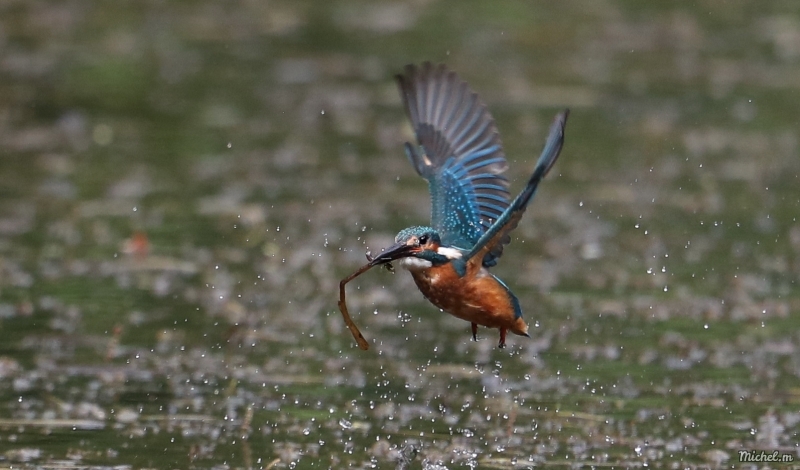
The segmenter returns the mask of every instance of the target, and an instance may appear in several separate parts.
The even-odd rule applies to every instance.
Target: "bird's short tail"
[[[525,336],[529,337],[528,330],[528,326],[525,321],[520,317],[516,317],[514,325],[509,329],[514,333],[521,336]]]

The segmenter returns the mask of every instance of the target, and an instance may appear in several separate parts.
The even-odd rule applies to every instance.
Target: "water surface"
[[[797,110],[800,106],[800,24],[797,5],[788,2],[684,3],[580,2],[219,2],[197,3],[10,2],[0,7],[0,334],[0,464],[20,468],[360,468],[739,467],[739,450],[779,451],[798,459],[799,408],[800,210]],[[478,342],[470,342],[469,325],[436,310],[416,291],[408,274],[374,270],[348,286],[351,310],[373,348],[358,350],[336,309],[337,283],[406,226],[426,223],[429,209],[427,188],[402,155],[402,143],[411,137],[392,78],[407,62],[446,62],[479,92],[501,129],[514,192],[524,185],[556,111],[572,109],[564,150],[495,270],[519,296],[533,339],[510,337],[507,350],[496,349],[497,331],[481,330]]]

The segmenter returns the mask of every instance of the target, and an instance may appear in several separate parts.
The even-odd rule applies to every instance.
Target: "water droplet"
[[[340,419],[338,423],[341,428],[344,429],[351,429],[353,425],[352,424],[351,422],[343,418],[341,419]]]

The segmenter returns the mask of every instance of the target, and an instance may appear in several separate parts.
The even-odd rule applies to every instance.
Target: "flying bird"
[[[370,267],[395,261],[410,272],[418,288],[428,300],[443,311],[471,323],[472,338],[477,341],[477,325],[500,330],[499,348],[505,347],[507,331],[527,337],[529,329],[523,318],[519,301],[506,284],[488,271],[497,263],[510,239],[510,233],[518,224],[540,183],[555,163],[563,146],[565,125],[570,110],[565,110],[556,115],[540,157],[525,187],[515,199],[510,198],[508,179],[503,175],[508,165],[494,120],[486,107],[464,81],[442,64],[435,66],[426,62],[420,66],[410,65],[396,78],[407,115],[416,134],[417,144],[405,143],[405,152],[416,172],[428,182],[431,199],[431,220],[429,226],[414,226],[401,230],[395,238],[395,243],[370,260]]]

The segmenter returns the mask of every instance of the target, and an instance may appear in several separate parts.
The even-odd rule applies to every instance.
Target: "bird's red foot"
[[[505,328],[500,328],[500,341],[498,347],[501,348],[505,348],[506,344],[505,345],[507,329]]]
[[[472,339],[477,342],[477,335],[478,325],[475,323],[471,323]]]

